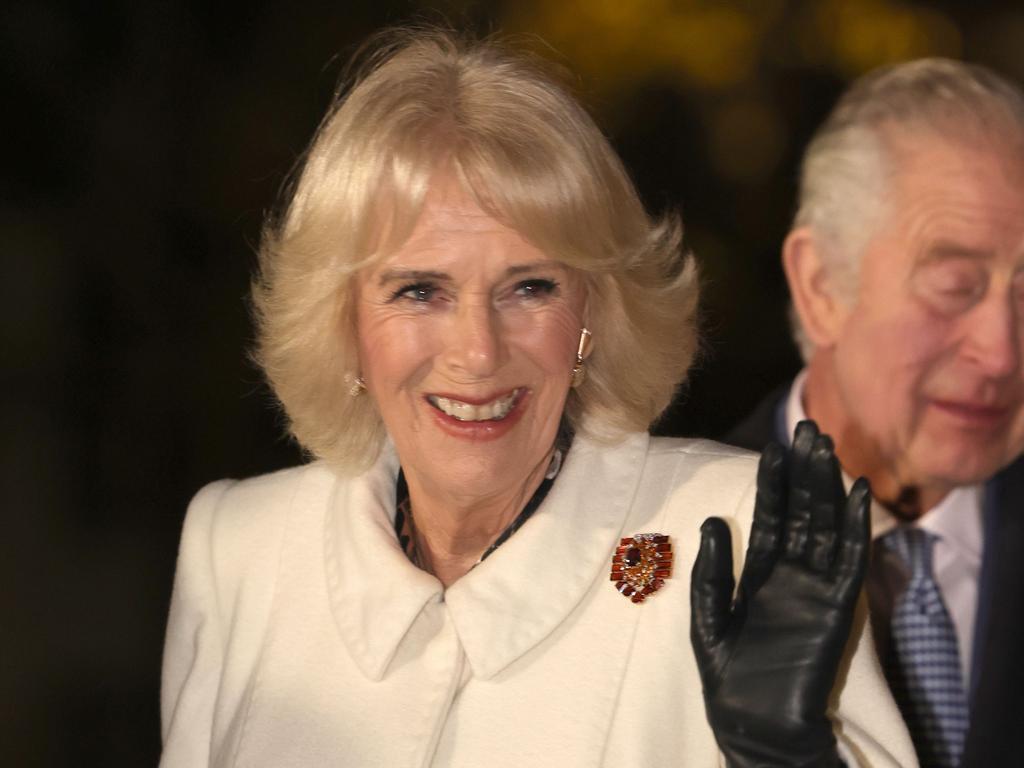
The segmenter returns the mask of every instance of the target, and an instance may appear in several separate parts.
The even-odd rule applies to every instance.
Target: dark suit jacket
[[[984,506],[984,545],[972,663],[971,720],[961,768],[996,768],[1004,766],[1024,766],[1024,459],[1022,455],[986,483]],[[764,399],[751,415],[737,425],[725,436],[724,441],[751,450],[762,450],[769,441],[789,442],[783,413],[789,388],[787,384]]]

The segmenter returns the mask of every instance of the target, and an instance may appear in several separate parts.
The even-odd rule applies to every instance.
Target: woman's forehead
[[[406,258],[429,258],[429,254],[457,253],[466,249],[487,248],[505,252],[517,252],[533,260],[548,258],[528,237],[502,218],[483,208],[476,195],[466,187],[453,171],[445,170],[433,174],[419,206],[413,201],[393,206],[379,219],[386,233],[381,244],[382,262]]]
[[[371,251],[358,267],[371,270],[382,264],[414,256],[421,263],[448,258],[467,250],[472,258],[494,250],[514,256],[518,263],[557,262],[567,271],[589,271],[589,264],[601,251],[601,222],[560,205],[523,197],[525,188],[520,178],[490,178],[495,173],[478,173],[455,157],[446,157],[434,164],[429,173],[414,184],[400,183],[397,178],[384,185],[371,222]]]

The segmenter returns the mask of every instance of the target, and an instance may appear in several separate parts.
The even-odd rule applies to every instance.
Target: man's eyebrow
[[[927,261],[938,260],[958,259],[985,260],[993,258],[994,252],[981,248],[974,248],[957,243],[944,241],[940,241],[927,249],[925,256]]]
[[[446,273],[438,271],[428,270],[402,269],[390,269],[382,272],[378,279],[378,285],[384,285],[391,282],[398,281],[445,281],[450,280],[450,276]]]

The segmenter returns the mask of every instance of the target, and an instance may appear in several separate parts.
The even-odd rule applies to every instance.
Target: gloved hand
[[[701,526],[701,542],[691,580],[691,639],[702,680],[707,716],[721,750],[731,768],[827,766],[841,765],[826,707],[850,629],[866,567],[870,541],[868,481],[859,478],[847,499],[830,437],[819,434],[813,421],[799,423],[790,452],[774,443],[764,451],[759,465],[753,522],[746,558],[735,600],[730,534],[724,520],[709,517]]]

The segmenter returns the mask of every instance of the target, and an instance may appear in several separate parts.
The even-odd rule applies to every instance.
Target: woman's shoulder
[[[580,447],[580,459],[588,463],[591,476],[595,466],[606,469],[610,466],[626,465],[633,468],[635,482],[648,494],[674,496],[680,493],[693,497],[731,498],[737,493],[753,487],[756,475],[758,454],[705,439],[662,437],[652,437],[644,433],[634,433],[608,444],[595,441],[582,440],[578,446],[574,443],[573,451]]]
[[[691,516],[699,522],[709,515],[743,519],[749,516],[756,490],[758,454],[704,439],[667,438],[657,437],[650,439],[641,486],[646,487],[653,503],[655,494],[662,498],[661,508],[671,517],[681,515],[688,520]]]
[[[748,475],[755,472],[759,455],[753,452],[706,439],[698,438],[651,437],[647,451],[647,462],[651,467],[666,471],[670,470],[675,474],[684,468],[703,473]]]
[[[208,484],[197,493],[190,504],[184,522],[178,556],[178,579],[198,578],[218,594],[217,604],[230,613],[241,603],[266,606],[273,591],[281,552],[290,531],[300,533],[317,525],[338,481],[338,477],[319,461],[241,480],[225,479]]]
[[[320,461],[244,479],[222,479],[204,486],[192,499],[186,515],[182,537],[183,551],[189,541],[201,540],[217,561],[239,563],[260,559],[276,546],[283,534],[289,519],[324,507],[338,481],[338,477]]]
[[[268,517],[275,518],[291,505],[298,494],[326,495],[337,481],[337,477],[320,461],[243,479],[222,479],[209,483],[198,491],[189,505],[189,515],[209,516],[215,518],[218,524],[250,526],[257,525]]]
[[[741,459],[745,461],[756,461],[759,455],[751,451],[704,438],[651,437],[648,449],[648,454],[683,454],[693,457],[701,457],[707,459]]]

